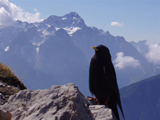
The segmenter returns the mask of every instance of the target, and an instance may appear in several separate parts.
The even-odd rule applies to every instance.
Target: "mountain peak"
[[[64,28],[68,27],[66,28],[75,27],[79,27],[81,28],[86,26],[83,19],[75,12],[70,12],[70,13],[63,16],[58,16],[52,15],[48,17],[48,18],[43,21],[43,22],[47,24],[52,25],[55,27],[60,28]]]
[[[73,18],[73,17],[82,19],[79,15],[79,14],[75,12],[71,12],[63,16],[68,18],[70,17]]]

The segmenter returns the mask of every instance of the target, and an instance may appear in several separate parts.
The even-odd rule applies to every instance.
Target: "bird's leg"
[[[105,105],[108,105],[109,97],[108,97],[105,103]]]
[[[92,98],[90,99],[98,103],[98,101],[96,97],[95,98],[93,97],[88,96],[88,98]]]

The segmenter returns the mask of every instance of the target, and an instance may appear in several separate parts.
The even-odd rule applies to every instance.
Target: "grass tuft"
[[[27,89],[27,88],[22,82],[13,72],[10,67],[9,67],[6,65],[0,63],[0,81],[12,86],[18,87],[20,90]]]

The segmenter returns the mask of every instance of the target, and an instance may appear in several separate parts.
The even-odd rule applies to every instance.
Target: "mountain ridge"
[[[78,85],[81,91],[86,95],[90,94],[88,87],[88,73],[89,63],[91,58],[94,54],[94,52],[91,48],[92,46],[96,46],[100,44],[107,46],[110,50],[113,62],[116,70],[117,76],[117,80],[120,88],[129,84],[135,82],[153,75],[159,74],[159,68],[146,59],[146,57],[142,55],[132,43],[125,40],[125,38],[121,36],[114,36],[107,31],[105,32],[102,30],[95,27],[90,27],[85,24],[83,19],[75,12],[72,12],[68,14],[60,17],[57,16],[60,21],[51,21],[51,24],[45,23],[47,19],[43,21],[34,23],[30,23],[18,21],[14,25],[10,26],[0,26],[0,40],[1,46],[0,53],[4,58],[0,58],[0,62],[5,63],[11,67],[19,77],[24,79],[24,83],[29,86],[26,87],[33,89],[47,88],[54,84],[66,84],[69,82],[71,82]],[[31,73],[30,71],[34,71],[36,74]],[[121,68],[115,66],[122,66]],[[137,66],[132,64],[138,64]],[[42,87],[36,87],[38,86],[44,86]],[[21,41],[17,43],[16,41]],[[49,57],[44,55],[49,55]]]
[[[122,88],[120,90],[122,105],[124,109],[124,113],[126,117],[126,119],[135,120],[149,120],[153,119],[158,120],[159,116],[160,106],[159,108],[160,100],[159,102],[160,97],[158,93],[159,93],[160,89],[160,85],[159,87],[160,81],[160,73],[159,75],[153,76],[151,77],[130,85]]]

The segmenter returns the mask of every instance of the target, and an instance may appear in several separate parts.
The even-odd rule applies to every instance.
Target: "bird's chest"
[[[93,79],[94,80],[96,81],[94,82],[103,81],[106,79],[106,70],[105,65],[100,64],[96,64],[93,66],[92,67],[90,71],[91,76]]]
[[[93,79],[93,80],[97,81],[101,81],[106,83],[106,80],[107,82],[109,75],[110,77],[111,71],[109,68],[110,68],[109,64],[107,64],[107,61],[105,62],[98,59],[97,59],[93,61],[90,69],[90,73]]]
[[[105,67],[106,66],[98,66],[100,65],[96,66],[93,67],[91,72],[95,73],[93,75],[94,77],[98,76],[105,75],[106,72]]]
[[[103,59],[97,59],[96,57],[96,59],[92,61],[91,66],[92,71],[97,73],[98,74],[104,74],[106,72],[105,69],[106,65],[106,61],[103,61]]]

